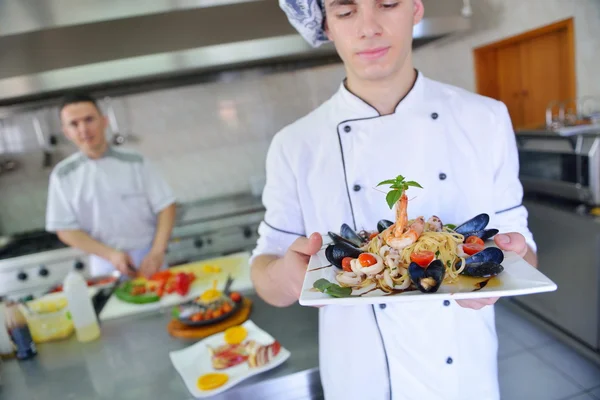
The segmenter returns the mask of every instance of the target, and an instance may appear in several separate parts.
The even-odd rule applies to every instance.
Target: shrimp
[[[439,232],[443,231],[442,230],[443,225],[439,217],[438,217],[434,215],[429,218],[427,222],[427,226],[426,231]]]
[[[383,232],[384,240],[388,246],[398,251],[399,251],[415,243],[422,233],[425,227],[425,221],[423,217],[419,217],[406,229],[408,222],[407,210],[408,198],[404,192],[396,206],[396,222]]]
[[[416,242],[421,235],[424,229],[425,221],[423,217],[418,217],[408,228],[404,233],[397,237],[394,235],[390,235],[386,240],[387,244],[391,247],[399,251],[411,245]]]

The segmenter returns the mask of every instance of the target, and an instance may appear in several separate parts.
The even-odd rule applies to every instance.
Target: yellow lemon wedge
[[[236,326],[229,328],[225,331],[224,336],[226,343],[231,344],[239,344],[243,342],[246,338],[248,333],[246,329],[242,326]]]
[[[209,373],[204,375],[203,375],[198,378],[197,385],[200,390],[212,390],[217,388],[223,385],[228,381],[229,377],[226,373]]]

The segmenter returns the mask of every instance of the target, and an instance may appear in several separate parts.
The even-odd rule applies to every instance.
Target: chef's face
[[[324,0],[326,11],[326,31],[330,39],[335,45],[338,53],[344,62],[349,78],[358,79],[365,81],[373,81],[388,79],[392,77],[402,69],[410,59],[413,26],[422,20],[424,9],[422,0]]]
[[[95,155],[105,149],[107,143],[105,135],[105,131],[107,126],[107,120],[93,103],[89,102],[79,102],[66,105],[61,112],[61,120],[64,133],[80,150],[89,155]]]

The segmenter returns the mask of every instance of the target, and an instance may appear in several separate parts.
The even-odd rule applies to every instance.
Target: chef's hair
[[[86,102],[87,103],[92,103],[98,111],[99,113],[103,113],[98,105],[97,100],[87,93],[83,92],[73,92],[64,96],[62,100],[61,104],[59,108],[59,117],[65,107],[71,104]]]

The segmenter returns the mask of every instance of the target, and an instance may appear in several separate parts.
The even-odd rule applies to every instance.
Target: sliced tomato
[[[377,259],[371,254],[367,253],[362,253],[358,258],[359,261],[362,267],[366,267],[371,266],[377,263]]]
[[[471,244],[477,244],[484,245],[484,241],[480,238],[476,236],[470,236],[468,237],[467,237],[464,243]]]
[[[376,233],[372,233],[369,237],[369,240],[371,240],[378,236],[379,233],[378,232],[374,232]]]
[[[463,252],[470,256],[477,253],[481,251],[485,248],[484,245],[476,243],[467,243],[463,244]]]
[[[432,262],[435,257],[435,256],[434,252],[430,251],[421,251],[419,252],[413,252],[410,257],[412,261],[419,265],[420,266],[425,268],[426,267]]]
[[[344,257],[342,261],[342,267],[344,271],[350,272],[352,271],[350,262],[354,259],[350,257]]]

